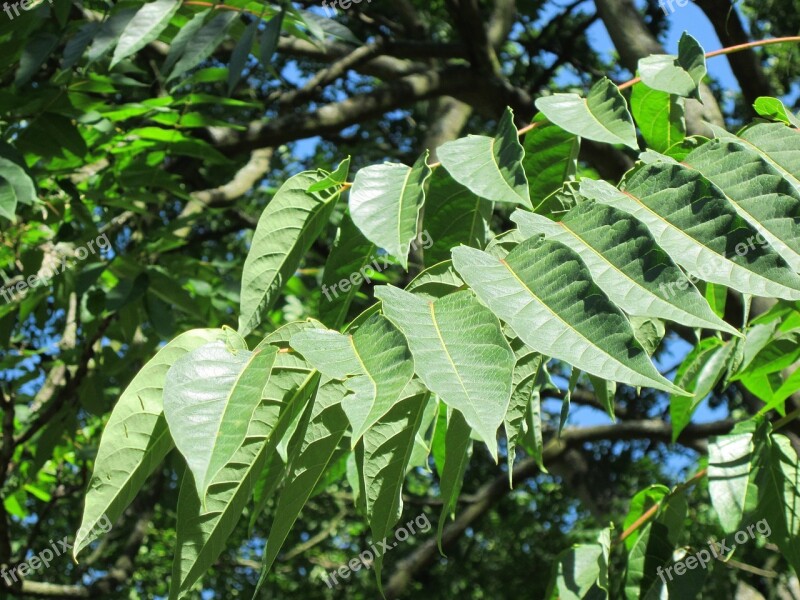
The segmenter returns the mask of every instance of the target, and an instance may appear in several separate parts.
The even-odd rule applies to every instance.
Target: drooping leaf
[[[465,285],[456,272],[452,265],[452,261],[447,260],[427,268],[416,277],[406,286],[405,290],[409,292],[413,291],[415,295],[432,300],[442,297],[456,291]]]
[[[244,266],[241,291],[241,313],[239,321],[239,333],[245,338],[260,323],[266,313],[276,301],[283,286],[299,265],[304,255],[326,225],[339,197],[338,191],[326,196],[321,193],[308,193],[307,189],[322,178],[318,173],[306,171],[292,177],[283,184],[261,215]]]
[[[629,314],[669,319],[688,326],[718,329],[738,336],[738,332],[716,316],[696,289],[664,251],[660,249],[647,228],[627,213],[609,206],[593,202],[583,202],[568,212],[558,223],[539,215],[518,211],[511,216],[526,237],[542,234],[567,246],[577,253],[590,271],[595,282],[617,306]]]
[[[550,96],[539,97],[535,103],[537,108],[553,123],[565,130],[586,139],[612,144],[623,144],[637,151],[638,147],[634,125],[625,100],[616,86],[607,78],[603,78],[594,85],[585,99],[573,93],[557,93]]]
[[[286,9],[284,4],[279,13],[268,21],[259,38],[260,53],[259,54],[262,65],[266,70],[271,67],[272,58],[277,48],[278,43],[284,20]]]
[[[165,347],[139,371],[120,397],[103,432],[86,498],[80,533],[75,539],[73,553],[75,557],[93,540],[90,533],[103,518],[108,518],[113,524],[133,499],[147,478],[174,446],[163,413],[162,399],[164,382],[170,366],[181,357],[206,343],[226,339],[223,330],[202,329],[187,332],[177,337]]]
[[[744,255],[735,253],[736,244],[744,243],[749,247],[759,233],[747,224],[719,190],[699,174],[675,164],[661,162],[643,165],[626,178],[624,190],[618,190],[606,182],[583,180],[581,186],[582,195],[627,212],[645,224],[660,247],[677,263],[684,267],[697,278],[724,285],[748,294],[789,299],[800,298],[800,279],[778,254],[766,247],[756,245]]]
[[[532,396],[537,393],[541,383],[540,374],[544,358],[522,342],[521,338],[517,337],[512,340],[510,345],[515,355],[515,362],[510,403],[504,419],[504,428],[506,435],[506,446],[509,480],[509,484],[513,485],[512,475],[516,454],[516,447],[518,439],[522,436],[526,413],[532,400]]]
[[[531,209],[530,191],[522,162],[525,152],[519,141],[511,110],[507,109],[500,121],[495,138],[472,135],[446,143],[437,149],[437,154],[444,167],[455,180],[466,187],[478,196],[487,200],[517,204]]]
[[[164,64],[161,70],[165,73],[171,72],[174,66],[185,52],[188,44],[196,35],[203,26],[207,17],[211,10],[207,9],[196,14],[181,28],[172,41]]]
[[[588,270],[575,253],[561,244],[535,237],[520,244],[503,259],[498,259],[485,252],[464,247],[453,249],[453,262],[459,273],[491,310],[512,327],[528,346],[544,355],[564,360],[587,373],[636,386],[646,386],[677,393],[683,392],[660,375],[635,339],[629,322],[594,283]]]
[[[373,540],[378,541],[388,537],[401,515],[403,506],[402,495],[403,483],[414,446],[416,436],[429,395],[422,385],[417,381],[409,385],[404,398],[398,402],[363,434],[363,444],[357,448],[357,463],[363,480],[365,504]],[[381,571],[383,556],[379,552],[374,561],[376,578],[381,589]]]
[[[683,430],[690,422],[693,414],[700,404],[724,376],[732,352],[734,347],[733,343],[722,344],[718,338],[704,338],[690,353],[681,365],[676,376],[676,384],[693,393],[694,397],[690,398],[674,395],[670,397],[670,415],[672,423],[672,437],[674,442]]]
[[[239,15],[235,11],[220,11],[189,39],[181,56],[170,73],[168,80],[173,80],[198,65],[209,57],[224,39],[229,28]]]
[[[469,292],[457,292],[434,301],[427,301],[415,295],[390,286],[382,286],[374,293],[382,302],[383,312],[401,331],[406,337],[414,359],[415,370],[428,389],[435,393],[449,406],[461,411],[470,426],[486,444],[495,460],[497,455],[496,432],[502,422],[510,399],[514,360],[513,353],[503,335],[496,317]]]
[[[446,424],[445,434],[443,439],[442,456],[436,463],[439,470],[439,485],[443,504],[437,528],[437,543],[439,550],[443,555],[442,540],[442,535],[447,519],[454,514],[462,485],[464,474],[469,462],[472,441],[470,436],[471,430],[462,413],[455,409],[448,407],[445,415],[439,416]]]
[[[738,433],[729,435],[715,437],[710,440],[709,447],[708,474],[710,499],[725,533],[730,534],[737,532],[741,524],[745,509],[754,446],[752,433]]]
[[[413,377],[413,365],[405,339],[386,318],[376,314],[370,317],[351,334],[346,335],[330,330],[307,329],[292,338],[291,345],[324,375],[343,380],[350,394],[341,402],[352,428],[351,438],[353,447],[365,432],[370,429],[401,399],[401,395]]]
[[[395,162],[363,168],[357,172],[350,192],[349,205],[351,218],[366,238],[399,260],[404,269],[408,269],[408,256],[412,242],[417,236],[419,214],[425,201],[425,184],[431,173],[427,163],[428,152],[424,152],[412,168]]]
[[[213,342],[194,350],[177,360],[168,371],[164,386],[164,413],[175,445],[183,455],[193,476],[199,498],[204,498],[209,485],[217,474],[228,462],[245,439],[251,418],[260,402],[278,349],[273,346],[254,352],[239,350],[234,353],[221,342]]]
[[[304,412],[310,394],[317,389],[319,374],[298,358],[288,353],[278,353],[273,369],[273,373],[264,392],[265,400],[255,411],[246,439],[229,462],[218,474],[210,486],[203,505],[194,485],[186,482],[181,487],[178,503],[177,541],[169,599],[174,600],[183,594],[214,564],[239,520],[254,491],[259,489],[259,478],[278,444],[288,432],[297,415]],[[265,344],[286,345],[289,336],[298,330],[298,324],[292,324],[278,330],[265,339]],[[256,513],[262,508],[261,502],[266,502],[263,496],[256,499]]]
[[[291,471],[278,501],[264,554],[261,573],[256,589],[256,594],[263,584],[288,534],[304,506],[327,469],[347,428],[347,418],[341,406],[341,401],[346,393],[345,387],[339,382],[330,381],[320,386],[315,397],[310,420],[297,456],[291,463]]]
[[[239,83],[249,56],[251,52],[260,20],[254,19],[247,25],[232,54],[229,65],[228,84],[228,95],[231,95],[233,91]]]
[[[155,40],[166,27],[182,3],[178,0],[156,0],[141,6],[134,16],[127,24],[116,46],[110,67],[111,69],[122,60],[134,54]]]

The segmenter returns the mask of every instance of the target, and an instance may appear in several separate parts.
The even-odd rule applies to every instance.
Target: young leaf
[[[754,107],[759,116],[775,121],[781,122],[785,124],[796,128],[800,128],[800,119],[784,105],[782,101],[776,98],[762,96],[755,100]]]
[[[350,166],[351,158],[349,155],[347,158],[340,162],[336,169],[332,172],[328,174],[320,181],[309,187],[308,191],[312,193],[315,192],[319,192],[334,187],[340,187],[346,182]]]
[[[686,136],[686,126],[683,99],[667,93],[651,89],[643,84],[639,83],[633,86],[631,97],[631,109],[642,136],[649,147],[658,152],[667,153],[670,148],[684,140]]]
[[[73,557],[77,556],[93,539],[89,534],[104,517],[114,523],[132,501],[147,478],[174,446],[163,413],[163,388],[168,370],[179,358],[209,342],[225,340],[225,334],[222,330],[200,329],[187,332],[174,339],[143,367],[121,395],[103,432],[87,494],[81,526],[74,542]]]
[[[501,425],[510,399],[514,360],[513,353],[501,331],[498,319],[469,292],[457,292],[434,301],[427,301],[415,295],[390,286],[382,286],[374,293],[382,302],[383,313],[405,334],[414,359],[415,370],[428,389],[435,393],[448,405],[462,412],[467,422],[487,445],[493,458],[497,457],[497,429]]]
[[[519,140],[511,109],[507,109],[500,121],[495,138],[473,135],[446,143],[437,149],[437,154],[443,166],[458,183],[462,184],[478,196],[488,200],[522,205],[527,208],[532,208],[527,179],[521,162],[524,157],[524,150]]]
[[[134,16],[127,24],[116,46],[110,67],[111,69],[122,60],[134,54],[155,40],[166,27],[182,3],[178,0],[156,0],[141,6]]]
[[[193,476],[199,497],[204,498],[209,485],[217,474],[228,462],[244,440],[252,417],[261,400],[277,351],[274,346],[252,352],[245,350],[231,351],[220,341],[200,347],[177,360],[167,373],[164,388],[164,413],[175,445],[185,458]]]
[[[297,268],[304,255],[327,224],[339,196],[338,191],[326,197],[318,193],[308,193],[307,189],[322,178],[318,173],[307,171],[293,176],[284,183],[269,203],[260,218],[244,266],[241,291],[241,313],[239,321],[239,332],[244,338],[256,328],[276,300],[281,289]]]
[[[413,375],[413,363],[404,337],[386,318],[375,314],[356,329],[354,334],[345,335],[331,330],[308,329],[294,336],[290,344],[324,375],[343,380],[350,393],[341,403],[352,427],[351,439],[353,447],[365,432],[369,429],[397,403]]]
[[[565,130],[586,139],[612,144],[623,144],[633,149],[638,150],[635,128],[624,97],[613,83],[607,78],[603,78],[594,85],[585,99],[573,93],[557,93],[550,96],[539,97],[535,103],[536,107],[553,123]]]
[[[503,259],[498,259],[485,252],[464,247],[453,249],[453,262],[459,273],[490,309],[513,328],[526,344],[539,353],[566,361],[587,373],[636,386],[646,386],[677,393],[684,392],[659,374],[635,338],[628,320],[592,281],[589,271],[576,254],[561,244],[535,237],[520,244]]]
[[[425,201],[425,184],[431,173],[427,163],[428,152],[426,151],[411,168],[401,164],[391,163],[367,167],[357,172],[350,193],[349,204],[350,214],[355,224],[363,233],[366,238],[399,260],[404,269],[408,269],[408,257],[411,242],[416,238],[420,211]]]
[[[697,173],[676,164],[662,162],[644,165],[626,178],[624,191],[618,190],[606,182],[583,180],[581,184],[581,194],[629,213],[646,225],[658,244],[676,262],[700,279],[724,285],[748,294],[789,299],[800,299],[800,279],[778,254],[766,247],[756,245],[744,255],[734,252],[739,243],[749,247],[759,233],[749,226],[719,190]]]
[[[577,253],[588,268],[597,284],[617,306],[629,314],[669,319],[688,326],[716,329],[737,335],[737,331],[716,316],[697,290],[663,250],[658,246],[647,228],[627,213],[605,205],[589,201],[580,204],[568,212],[559,223],[538,215],[517,210],[511,217],[525,237],[542,234],[565,245]]]

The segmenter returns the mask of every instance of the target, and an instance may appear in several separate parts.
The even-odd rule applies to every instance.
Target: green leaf
[[[204,508],[193,484],[187,481],[181,486],[178,502],[177,542],[169,598],[173,600],[186,593],[197,580],[214,564],[241,517],[261,474],[280,441],[287,433],[297,414],[303,411],[310,393],[316,390],[320,375],[309,369],[307,364],[287,353],[279,353],[264,395],[266,400],[257,408],[250,425],[246,439],[228,464],[218,474],[209,488]],[[298,328],[296,323],[274,332],[268,339],[278,344]]]
[[[462,184],[478,196],[487,200],[521,205],[528,208],[532,208],[528,183],[522,163],[525,153],[519,140],[511,109],[507,109],[500,121],[497,133],[494,138],[473,135],[446,143],[437,149],[437,154],[443,166],[458,183]]]
[[[771,120],[781,122],[796,128],[800,128],[800,119],[784,105],[782,101],[776,98],[762,96],[755,100],[754,107],[758,115]]]
[[[465,285],[456,272],[452,265],[452,261],[448,260],[432,266],[423,271],[406,286],[405,291],[412,292],[416,295],[431,300],[437,299],[456,291]]]
[[[577,162],[580,145],[580,138],[547,121],[543,114],[538,113],[532,122],[537,126],[525,135],[523,144],[524,150],[523,166],[528,182],[534,212],[542,212],[546,206],[545,200],[552,194],[560,190],[565,182],[573,179],[577,171]]]
[[[297,456],[291,464],[291,473],[287,479],[274,513],[274,518],[268,537],[263,559],[261,574],[256,589],[256,594],[263,584],[284,542],[301,511],[327,469],[347,428],[347,418],[340,404],[347,390],[341,383],[330,381],[320,386],[313,404],[310,421]]]
[[[594,85],[585,99],[575,94],[557,93],[551,96],[539,97],[534,104],[552,122],[568,132],[590,140],[612,144],[623,144],[633,149],[638,150],[635,128],[625,100],[616,86],[607,78],[603,78]]]
[[[717,186],[742,217],[755,228],[794,270],[800,272],[800,231],[796,221],[800,212],[800,193],[781,174],[756,153],[733,141],[717,139],[710,141],[688,155],[683,164],[695,169]],[[748,253],[751,249],[745,245],[733,250],[738,253]],[[764,244],[763,240],[756,240],[757,243]]]
[[[9,181],[4,178],[0,177],[0,216],[14,222],[18,202],[15,190]]]
[[[796,191],[800,191],[800,138],[796,131],[779,123],[762,123],[747,128],[739,133],[738,137],[716,126],[711,126],[717,138],[739,143],[758,154],[774,168],[794,187]]]
[[[596,397],[601,403],[612,420],[616,420],[615,413],[615,405],[616,383],[592,375],[588,375]]]
[[[756,433],[757,457],[754,463],[753,481],[758,494],[757,506],[755,514],[761,517],[769,529],[768,540],[777,545],[782,556],[796,572],[800,572],[800,496],[797,491],[800,486],[800,466],[797,453],[788,437],[776,434],[765,436],[766,426]]]
[[[733,343],[722,344],[718,338],[704,338],[690,353],[681,365],[677,373],[675,382],[683,388],[694,393],[694,397],[690,398],[674,395],[670,397],[670,415],[672,423],[672,438],[675,442],[682,431],[690,422],[694,412],[700,404],[713,390],[725,373],[734,347]]]
[[[383,313],[405,334],[414,359],[415,370],[428,389],[436,394],[448,405],[462,412],[467,422],[487,445],[493,458],[497,457],[496,431],[502,423],[510,399],[514,360],[513,353],[501,331],[498,319],[469,292],[457,292],[434,301],[427,301],[415,295],[390,286],[382,286],[374,293],[382,302]]]
[[[122,60],[134,54],[155,40],[168,25],[172,17],[181,5],[180,0],[157,0],[142,5],[131,20],[127,24],[116,46],[110,67],[111,69]]]
[[[752,433],[740,433],[711,438],[709,445],[708,474],[710,499],[725,533],[734,534],[741,525],[745,509],[754,445]]]
[[[220,11],[214,17],[189,39],[181,56],[170,73],[168,81],[173,80],[198,65],[209,57],[224,39],[230,26],[238,17],[238,13],[234,11]]]
[[[162,68],[162,72],[169,73],[177,62],[184,54],[188,44],[192,41],[203,26],[208,15],[212,9],[208,9],[195,14],[178,32],[172,41],[169,48],[165,62]]]
[[[102,24],[98,33],[96,34],[88,51],[87,57],[88,63],[92,63],[106,55],[118,42],[123,32],[131,21],[135,16],[137,11],[134,9],[120,9],[111,14]]]
[[[251,419],[261,400],[277,351],[274,346],[254,352],[239,350],[232,352],[221,342],[214,342],[196,349],[177,360],[168,371],[164,386],[164,413],[175,445],[185,458],[192,474],[200,498],[204,498],[209,485],[217,474],[228,462],[245,439]]]
[[[256,32],[260,23],[260,19],[254,19],[247,25],[232,54],[229,65],[228,84],[228,95],[231,95],[238,84],[242,75],[253,46]]]
[[[403,484],[424,410],[430,394],[416,381],[408,387],[403,399],[398,402],[363,434],[363,442],[357,449],[357,464],[363,480],[365,504],[373,540],[377,542],[387,537],[401,516],[403,507],[402,496]],[[378,587],[382,589],[381,580],[382,554],[376,552],[374,563]]]
[[[330,330],[307,329],[292,338],[291,345],[324,375],[345,381],[345,385],[350,393],[341,403],[352,427],[351,439],[353,447],[367,430],[371,428],[401,399],[401,395],[413,377],[413,362],[404,337],[385,317],[375,314],[356,329],[354,334],[346,335]]]
[[[439,470],[439,487],[443,504],[437,528],[437,543],[440,553],[444,555],[442,544],[442,534],[448,517],[454,516],[466,469],[469,463],[471,445],[471,429],[462,413],[455,409],[448,407],[446,414],[446,426],[443,443],[443,455],[436,463]]]
[[[503,259],[498,259],[482,251],[461,247],[453,250],[453,262],[459,273],[490,309],[513,328],[526,344],[539,353],[568,362],[579,369],[591,374],[635,386],[646,386],[677,393],[683,392],[660,375],[636,340],[628,320],[592,281],[590,273],[577,254],[561,244],[535,237],[520,244]]]
[[[35,184],[24,168],[16,163],[4,158],[0,157],[0,178],[4,179],[13,191],[16,201],[21,204],[32,205],[37,199],[37,194]]]
[[[605,205],[589,201],[581,203],[566,214],[561,221],[555,222],[538,215],[517,210],[511,217],[525,237],[541,234],[565,245],[578,254],[591,273],[594,281],[617,306],[629,314],[669,319],[683,325],[715,329],[738,335],[737,331],[716,316],[696,289],[664,251],[660,249],[647,228],[627,213]]]
[[[791,299],[800,299],[800,279],[777,254],[768,248],[756,245],[745,255],[736,254],[736,244],[754,244],[758,232],[749,226],[722,194],[700,174],[675,164],[661,162],[641,166],[626,178],[624,190],[618,190],[606,182],[582,180],[581,193],[587,197],[627,212],[645,224],[658,244],[675,262],[684,267],[697,278],[716,283],[753,295]]]
[[[313,193],[325,190],[334,187],[340,187],[346,182],[350,166],[351,158],[349,155],[347,158],[340,162],[336,169],[332,172],[328,174],[320,181],[309,187],[308,191]]]
[[[631,97],[631,109],[642,136],[649,147],[659,152],[667,153],[671,147],[683,141],[686,136],[686,125],[684,111],[684,102],[682,98],[649,88],[643,84],[639,83],[633,86]]]
[[[40,32],[27,41],[22,50],[19,65],[14,78],[14,85],[19,87],[23,86],[30,81],[44,64],[58,45],[60,40],[58,36],[54,34]]]
[[[324,269],[321,288],[323,296],[320,301],[319,312],[320,319],[332,328],[339,328],[346,320],[350,306],[363,281],[371,282],[371,275],[382,270],[382,262],[376,255],[377,246],[366,239],[350,218],[349,214],[345,212]]]
[[[357,172],[350,194],[349,203],[350,214],[355,224],[369,240],[399,260],[404,269],[408,269],[408,259],[411,243],[417,236],[419,215],[425,200],[425,184],[431,173],[427,163],[428,152],[426,151],[411,168],[397,163],[389,163],[367,167]]]
[[[285,17],[286,7],[283,5],[278,15],[271,18],[267,23],[260,36],[259,41],[260,51],[259,55],[262,64],[265,69],[270,69],[272,58],[277,48],[283,23]]]
[[[608,598],[608,592],[600,587],[600,580],[605,581],[607,586],[608,572],[608,557],[605,548],[600,544],[583,544],[574,546],[561,552],[558,556],[553,566],[551,579],[548,590],[545,596],[548,600],[600,600]]]
[[[652,55],[639,60],[638,69],[642,82],[652,89],[685,97],[693,97],[700,101],[699,86],[707,72],[704,51],[695,38],[685,32],[679,42],[679,55]]]
[[[489,234],[489,225],[493,207],[491,202],[481,198],[457,182],[443,169],[437,169],[433,174],[426,200],[425,229],[433,243],[431,247],[423,250],[426,264],[438,263],[450,259],[450,248],[463,244],[479,248],[485,247]]]
[[[292,177],[284,183],[269,203],[260,218],[244,266],[241,290],[241,314],[239,320],[239,332],[244,338],[257,327],[265,314],[276,301],[282,288],[298,267],[303,257],[327,224],[339,196],[338,191],[326,197],[318,193],[307,193],[307,189],[322,178],[317,173],[306,171]]]
[[[515,364],[512,383],[512,393],[508,409],[504,418],[504,428],[506,435],[506,445],[509,481],[510,486],[513,485],[513,470],[516,454],[516,448],[517,442],[522,435],[525,422],[525,417],[534,394],[538,394],[541,382],[540,372],[545,358],[531,349],[518,336],[512,340],[510,345],[515,355]]]
[[[113,524],[133,499],[147,478],[174,446],[163,413],[162,397],[164,384],[168,370],[182,356],[207,343],[226,339],[223,330],[199,329],[187,332],[174,339],[143,367],[121,395],[103,432],[87,494],[81,526],[74,542],[73,557],[94,540],[90,533],[102,519],[108,518]]]

